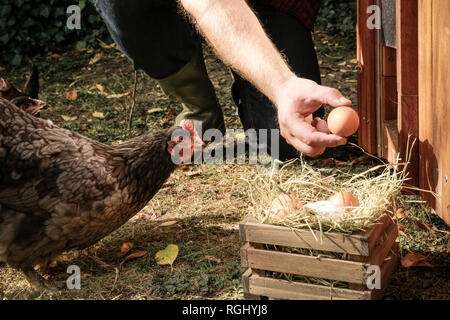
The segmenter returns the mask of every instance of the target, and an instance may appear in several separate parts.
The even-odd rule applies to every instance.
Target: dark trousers
[[[132,62],[135,68],[144,70],[151,78],[160,79],[167,77],[181,69],[194,55],[201,48],[199,44],[201,40],[187,18],[183,16],[175,0],[96,0],[96,5],[108,28],[112,37],[121,49]],[[254,9],[264,28],[274,43],[286,58],[293,71],[299,76],[313,80],[320,84],[320,72],[310,31],[297,19],[287,14],[279,12],[270,7],[256,5]],[[250,129],[278,129],[276,110],[271,102],[252,85],[233,72],[235,81],[232,88],[232,96],[238,108],[239,115],[245,130]],[[279,156],[281,160],[297,157],[299,153],[280,136],[279,147]],[[324,111],[323,107],[313,115],[323,117]],[[271,143],[270,138],[268,142],[270,148]]]

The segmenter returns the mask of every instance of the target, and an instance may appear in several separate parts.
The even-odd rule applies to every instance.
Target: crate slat
[[[384,263],[383,262],[388,255],[398,235],[398,227],[395,223],[391,223],[388,228],[381,236],[381,238],[384,238],[382,242],[375,246],[371,252],[370,259],[370,264],[380,266]]]
[[[366,232],[366,236],[368,237],[368,242],[369,252],[370,254],[375,246],[376,246],[379,239],[383,232],[393,224],[394,224],[392,218],[388,215],[384,215],[380,220],[372,229]]]
[[[363,263],[350,261],[325,258],[319,258],[311,256],[274,251],[264,250],[249,247],[242,250],[245,256],[242,261],[246,261],[247,265],[243,264],[243,266],[263,270],[315,277],[354,283],[365,283],[366,276],[366,272],[368,265]]]
[[[240,237],[243,242],[250,242],[284,246],[336,252],[365,256],[369,255],[368,237],[366,236],[345,234],[336,232],[322,233],[323,237],[323,242],[320,241],[321,233],[318,231],[314,231],[315,238],[310,230],[295,229],[279,226],[262,224],[251,221],[240,224]]]
[[[252,270],[250,268],[246,270],[242,276],[243,290],[244,294],[244,298],[247,300],[260,300],[261,295],[254,295],[250,293],[250,290],[249,279],[252,274]]]
[[[263,296],[267,296],[271,298],[280,299],[305,300],[330,300],[328,299],[344,300],[348,299],[355,300],[365,300],[370,299],[370,291],[361,291],[338,288],[332,288],[323,286],[298,282],[293,282],[280,279],[275,279],[251,275],[249,278],[249,293],[252,295]]]
[[[386,259],[381,267],[381,288],[372,290],[372,299],[377,300],[382,299],[383,295],[386,290],[395,270],[397,267],[399,259],[399,247],[398,243],[394,242],[390,251]]]

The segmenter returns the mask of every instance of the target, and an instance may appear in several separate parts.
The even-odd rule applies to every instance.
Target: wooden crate
[[[262,297],[267,297],[271,299],[313,300],[322,299],[338,299],[365,300],[380,299],[389,282],[398,262],[398,245],[395,241],[398,234],[398,229],[397,225],[390,216],[385,216],[371,229],[365,233],[351,234],[332,232],[323,234],[323,242],[317,241],[309,229],[294,229],[278,226],[258,223],[253,217],[248,216],[240,223],[240,239],[245,243],[241,249],[241,264],[247,269],[242,277],[244,294],[247,299],[258,299]],[[323,285],[278,279],[267,277],[266,272],[275,272],[341,281],[349,283],[349,288],[334,288]],[[299,254],[266,249],[264,245],[270,245],[318,250],[325,252],[345,253],[346,260]],[[381,289],[369,290],[366,285],[369,265],[380,266],[381,274]],[[315,231],[316,238],[320,240],[320,233]]]

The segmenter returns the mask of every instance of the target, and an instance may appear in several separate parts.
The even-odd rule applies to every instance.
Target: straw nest
[[[392,205],[407,179],[406,169],[407,165],[403,164],[400,171],[398,160],[396,165],[383,163],[360,173],[347,173],[342,171],[337,174],[327,176],[324,171],[310,166],[302,158],[284,164],[279,170],[272,170],[268,173],[261,173],[251,180],[246,180],[249,185],[249,198],[251,202],[250,212],[261,223],[279,225],[294,228],[306,228],[318,230],[322,232],[333,231],[348,233],[359,231],[365,231],[379,221],[382,216],[393,211]],[[326,200],[339,192],[351,192],[358,200],[360,205],[356,207],[343,207],[329,215],[314,210],[305,204]],[[303,205],[294,205],[288,201],[284,203],[281,209],[283,214],[280,214],[279,200],[282,195],[294,196],[295,200]]]

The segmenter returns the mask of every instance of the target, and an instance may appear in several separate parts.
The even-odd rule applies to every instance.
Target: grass
[[[68,265],[78,265],[82,273],[81,290],[65,290],[59,295],[32,291],[19,272],[7,267],[0,268],[0,299],[243,299],[240,275],[245,270],[240,266],[238,224],[249,210],[248,185],[240,178],[253,179],[257,173],[257,166],[227,164],[223,165],[196,165],[177,169],[168,181],[170,186],[162,189],[146,207],[126,224],[115,232],[87,250],[67,253],[48,272],[52,280],[64,281],[69,276],[66,272]],[[80,52],[70,51],[56,55],[37,56],[32,59],[40,68],[42,81],[40,98],[50,103],[53,107],[41,113],[43,118],[51,119],[56,124],[108,144],[170,126],[181,109],[179,105],[168,100],[156,83],[142,72],[138,71],[137,104],[132,129],[128,131],[126,110],[131,104],[131,95],[108,99],[107,95],[130,93],[133,86],[133,71],[127,59],[114,48],[107,49],[96,46]],[[449,299],[449,251],[450,229],[424,203],[414,202],[418,198],[401,197],[403,206],[409,215],[400,222],[404,225],[404,235],[399,237],[403,254],[409,251],[430,255],[430,260],[436,268],[407,268],[399,267],[386,294],[385,299]],[[314,35],[317,46],[324,84],[338,88],[355,103],[357,101],[355,52],[343,45],[352,37],[341,39],[317,31]],[[241,126],[230,92],[232,81],[229,71],[210,50],[205,50],[208,70],[224,112],[227,128],[240,128]],[[365,163],[352,166],[350,161],[362,155],[357,148],[348,146],[328,150],[322,157],[308,160],[309,164],[328,175],[362,172],[374,164]],[[157,251],[163,249],[170,243],[178,244],[180,251],[173,267],[157,265],[154,256]],[[23,84],[30,69],[29,64],[14,68],[4,67],[0,75],[19,85]],[[131,251],[144,250],[148,252],[146,256],[125,262],[119,271],[119,265],[124,259],[118,255],[123,242],[131,242],[135,245]],[[66,100],[66,92],[75,88],[79,94],[76,100]],[[433,233],[417,226],[418,219],[437,230]],[[158,227],[163,221],[179,221],[170,227]],[[92,116],[95,111],[104,113],[102,119]],[[73,121],[64,121],[62,115],[76,117]],[[93,58],[101,53],[103,58],[96,62]],[[97,85],[103,86],[104,94],[99,90]],[[356,143],[356,135],[349,140]]]

